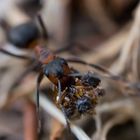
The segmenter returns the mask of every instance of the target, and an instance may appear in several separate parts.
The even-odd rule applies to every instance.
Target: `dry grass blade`
[[[122,49],[119,59],[112,65],[111,70],[113,72],[117,74],[121,74],[124,70],[126,67],[126,65],[128,61],[128,59],[132,49],[134,41],[137,37],[138,35],[139,37],[140,25],[140,4],[139,4],[136,10],[136,12],[134,22],[131,29],[128,37],[125,44],[124,43],[124,47]],[[118,65],[117,69],[116,66],[116,65]]]
[[[96,47],[97,48],[99,48],[95,51],[92,51],[90,54],[83,56],[86,60],[93,63],[94,62],[99,63],[99,62],[111,59],[119,52],[122,47],[123,44],[128,36],[128,32],[127,30],[129,29],[130,25],[129,23],[125,28],[118,33],[116,34],[108,40],[102,44]],[[105,51],[102,50],[106,49],[105,50]]]
[[[117,124],[120,124],[126,121],[131,118],[135,119],[134,113],[135,115],[134,110],[134,106],[135,108],[134,103],[131,99],[124,99],[122,100],[114,101],[109,103],[105,103],[96,107],[96,110],[97,114],[108,113],[114,113],[114,117],[113,118],[108,120],[104,125],[102,124],[93,135],[92,138],[94,140],[106,140],[107,138],[107,134],[112,127]],[[97,120],[100,118],[96,119],[95,120],[96,124],[101,125],[101,120]]]
[[[126,120],[130,117],[129,116],[125,114],[121,115],[123,114],[119,115],[117,115],[111,119],[107,122],[106,123],[102,129],[102,132],[100,136],[100,140],[106,140],[107,138],[107,134],[112,127],[117,124],[121,124],[123,122],[128,121]]]
[[[122,110],[122,107],[131,108],[133,108],[131,110],[135,109],[134,108],[134,104],[133,101],[129,98],[127,99],[123,99],[114,101],[107,103],[103,103],[102,105],[98,105],[96,108],[96,112],[102,113],[107,112],[105,113],[110,112],[120,109]]]
[[[64,116],[59,109],[56,109],[58,108],[45,97],[46,96],[40,95],[40,106],[52,116],[57,119],[63,124],[66,126],[66,121]],[[73,124],[71,124],[71,129],[73,133],[79,140],[90,140],[90,139],[85,133],[83,130]]]
[[[138,63],[139,51],[139,40],[137,39],[134,44],[136,44],[135,48],[133,49],[132,56],[132,67],[133,77],[135,81],[138,81],[139,77],[138,67]]]
[[[101,133],[102,125],[101,114],[98,112],[96,112],[96,114],[94,118],[95,119],[96,131],[93,135],[92,138],[94,140],[99,140]]]
[[[24,140],[38,140],[38,136],[37,129],[38,128],[37,123],[37,121],[38,123],[37,118],[35,114],[36,114],[36,107],[34,103],[32,101],[28,100],[25,102],[24,110],[23,114],[24,112]]]

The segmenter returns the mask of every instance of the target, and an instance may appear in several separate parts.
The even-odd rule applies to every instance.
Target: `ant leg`
[[[39,99],[39,90],[41,82],[43,79],[43,77],[44,75],[41,71],[37,78],[37,82],[36,91],[36,99],[37,113],[39,122],[38,123],[39,127],[38,125],[38,132],[40,132],[41,128],[41,119],[40,114],[40,110],[39,106],[40,108]]]
[[[37,19],[42,29],[42,35],[44,39],[47,39],[48,37],[47,29],[46,28],[43,20],[41,15],[39,13],[37,16]]]
[[[0,52],[7,55],[21,59],[23,59],[32,60],[33,58],[29,56],[25,55],[21,55],[15,54],[9,51],[2,48],[0,48]]]
[[[66,115],[66,113],[64,108],[61,104],[61,108],[65,118],[67,127],[70,134],[72,134],[71,127],[70,128],[70,123]]]
[[[72,134],[71,127],[70,129],[70,124],[68,118],[67,118],[65,110],[62,104],[61,103],[61,84],[59,79],[58,81],[58,98],[59,96],[58,101],[60,106],[65,118],[68,129],[71,135]]]
[[[67,61],[73,63],[77,63],[89,66],[98,70],[103,73],[107,74],[109,77],[110,78],[114,80],[120,80],[124,81],[124,79],[122,79],[122,78],[118,76],[113,74],[110,72],[105,68],[99,65],[86,62],[78,58],[70,58],[66,59]]]

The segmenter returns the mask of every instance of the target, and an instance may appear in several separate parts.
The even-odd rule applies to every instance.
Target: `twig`
[[[129,35],[123,48],[122,49],[119,59],[111,66],[110,70],[115,73],[117,74],[121,74],[124,70],[126,67],[127,62],[132,49],[133,45],[132,45],[135,39],[135,37],[136,39],[138,35],[139,37],[140,23],[140,4],[138,4],[138,6],[136,10],[135,19],[131,29]],[[117,64],[117,68],[116,66]]]
[[[44,22],[48,30],[48,33],[52,38],[51,42],[48,43],[48,46],[53,45],[55,45],[57,48],[60,44],[61,45],[68,39],[70,23],[70,0],[46,0],[48,1],[44,1],[43,13],[44,21],[46,22]]]
[[[117,27],[117,26],[113,20],[109,17],[107,11],[102,3],[102,0],[84,0],[83,2],[83,6],[87,9],[86,10],[92,19],[98,24],[100,29],[104,35],[109,35],[116,31]]]
[[[126,108],[132,108],[133,111],[134,105],[133,107],[134,104],[132,100],[133,99],[127,98],[129,99],[123,99],[110,102],[106,103],[101,104],[103,105],[98,105],[96,108],[96,112],[102,113],[107,112],[105,113],[110,112],[111,112],[115,110],[121,109],[122,111],[122,108],[128,107]]]
[[[122,47],[122,46],[126,39],[128,35],[128,32],[127,31],[130,25],[128,24],[123,30],[116,34],[108,40],[102,44],[96,47],[97,48],[98,48],[97,50],[93,50],[90,54],[82,56],[86,59],[84,60],[86,60],[93,63],[94,62],[98,63],[102,61],[108,60],[114,57],[119,52]],[[106,49],[105,50],[105,51],[102,50]]]
[[[114,117],[107,122],[106,123],[104,126],[103,124],[101,128],[100,126],[100,130],[99,133],[97,133],[98,131],[95,132],[92,137],[93,140],[106,140],[107,133],[108,133],[111,128],[115,125],[123,122],[128,120],[129,118],[133,118],[134,120],[135,116],[135,111],[134,113],[135,109],[135,106],[133,101],[132,103],[132,99],[128,98],[129,99],[123,99],[115,101],[109,103],[105,103],[101,105],[98,105],[96,108],[96,112],[100,114],[105,113],[114,113],[115,117]],[[98,121],[97,119],[96,124]]]
[[[140,49],[139,44],[139,39],[137,38],[136,37],[134,45],[136,45],[134,49],[133,48],[132,57],[132,65],[133,79],[136,81],[138,81],[139,77],[138,67],[138,63],[139,51],[139,47]],[[139,37],[140,39],[140,36]]]
[[[111,119],[107,122],[106,123],[102,129],[102,132],[100,136],[100,140],[106,140],[107,136],[107,134],[112,127],[117,124],[119,124],[123,122],[126,122],[129,118],[130,117],[126,114],[122,114],[120,115],[121,114],[117,115]]]
[[[38,136],[37,129],[38,128],[37,124],[38,120],[37,122],[36,109],[36,107],[34,103],[30,100],[28,100],[25,102],[24,113],[24,140],[38,140]]]
[[[96,132],[93,134],[92,139],[95,140],[101,140],[98,138],[100,138],[102,126],[102,124],[101,115],[98,111],[95,116],[94,116],[96,128]]]

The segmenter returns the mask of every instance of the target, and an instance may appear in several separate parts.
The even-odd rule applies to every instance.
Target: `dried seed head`
[[[95,108],[101,95],[103,95],[104,90],[100,88],[95,88],[92,86],[72,86],[68,88],[66,89],[68,90],[64,90],[62,94],[62,101],[61,103],[64,108],[64,109],[66,113],[67,118],[71,119],[70,120],[74,119],[78,119],[80,116],[88,114],[93,114],[95,112]]]
[[[88,74],[83,75],[83,77],[81,79],[83,85],[88,86],[93,86],[95,88],[100,84],[101,80],[98,78],[100,77],[98,77],[94,74],[90,72],[86,73]]]

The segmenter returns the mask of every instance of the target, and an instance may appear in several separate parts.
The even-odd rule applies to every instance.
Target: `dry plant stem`
[[[108,103],[105,103],[96,107],[96,112],[101,114],[104,113],[114,113],[114,117],[103,125],[102,126],[100,130],[100,135],[97,135],[97,132],[94,133],[92,139],[95,140],[106,140],[107,133],[108,133],[111,128],[115,125],[126,121],[131,118],[134,119],[135,117],[134,113],[135,109],[135,107],[134,103],[131,98],[127,98],[129,99],[123,99],[116,101]]]
[[[10,105],[18,99],[21,98],[28,96],[31,96],[34,91],[35,91],[36,83],[36,76],[33,74],[31,74],[24,78],[22,82],[16,89],[15,88],[11,94],[10,92],[8,98],[3,102],[5,103],[1,105],[0,103],[0,108],[6,107]],[[41,86],[45,86],[49,83],[47,79],[44,78],[44,79],[41,84]]]
[[[62,45],[67,40],[69,32],[70,20],[70,0],[46,0],[48,1],[44,1],[44,5],[43,14],[44,19],[49,35],[51,35],[53,37],[50,45],[56,45],[57,48],[59,46],[57,45]]]
[[[128,36],[128,32],[127,31],[129,27],[129,23],[123,30],[116,34],[108,40],[99,46],[95,47],[98,48],[97,50],[92,52],[89,56],[89,54],[87,55],[82,56],[88,61],[94,63],[94,62],[98,63],[102,61],[109,60],[107,59],[112,59],[120,50],[121,49],[123,44]],[[105,51],[102,50],[105,49]]]
[[[116,113],[116,116],[111,119],[107,122],[106,123],[102,129],[102,131],[100,135],[100,139],[98,140],[106,140],[107,138],[107,134],[112,127],[118,124],[120,124],[126,121],[130,118],[127,114],[123,114],[119,115],[121,114],[117,115]]]
[[[0,7],[0,18],[2,18],[8,22],[8,24],[12,25],[10,26],[15,26],[19,24],[23,23],[29,20],[29,17],[22,12],[17,6],[17,4],[21,2],[21,0],[1,0]]]
[[[110,70],[115,73],[118,74],[120,74],[125,70],[128,58],[131,52],[133,45],[132,45],[136,37],[137,38],[139,36],[140,26],[140,4],[138,4],[138,8],[137,6],[135,17],[134,22],[130,31],[129,35],[123,48],[122,49],[119,59],[111,66]],[[118,67],[115,66],[117,65]]]
[[[94,21],[96,21],[99,26],[99,27],[103,34],[108,35],[115,31],[117,27],[116,26],[115,24],[108,15],[105,8],[102,3],[102,0],[84,0],[83,3],[83,4],[86,9],[86,10],[90,16]]]
[[[59,123],[61,122],[56,119],[54,117],[51,122],[52,128],[51,129],[50,140],[56,140],[61,138],[64,128],[65,127],[61,124],[63,123]]]
[[[99,133],[100,131],[102,126],[101,117],[99,112],[97,112],[95,116],[96,128]]]
[[[30,20],[30,18],[26,15],[19,9],[15,6],[15,7],[10,8],[9,10],[10,10],[7,15],[6,18],[6,19],[9,25],[10,23],[10,26],[15,26],[26,22]]]
[[[0,72],[1,70],[0,76],[1,77],[0,84],[0,94],[1,92],[0,101],[0,107],[4,105],[6,103],[4,103],[7,99],[8,94],[10,91],[11,85],[15,82],[17,77],[20,76],[20,75],[24,70],[25,69],[24,66],[26,62],[16,59],[10,57],[6,55],[0,53]],[[3,68],[4,70],[3,72],[2,70]],[[20,90],[19,94],[21,92]]]
[[[6,37],[5,32],[3,28],[3,27],[0,26],[0,44],[2,44],[6,41]],[[1,49],[1,45],[0,47]]]
[[[134,81],[138,81],[139,80],[139,76],[138,63],[139,51],[140,45],[139,47],[140,43],[139,45],[139,40],[140,39],[136,38],[134,43],[135,47],[133,50],[132,55],[132,70]],[[140,35],[139,36],[140,38]]]
[[[37,122],[36,108],[35,104],[30,100],[28,100],[25,102],[24,113],[24,140],[38,140],[38,131],[37,133],[38,128],[37,124],[38,120]]]
[[[14,6],[17,2],[17,0],[1,0],[0,7],[0,18],[5,18],[6,14],[7,14],[9,9],[14,7]]]
[[[102,123],[101,119],[101,115],[98,111],[95,116],[94,116],[96,128],[96,132],[94,134],[92,138],[95,140],[99,140],[100,134],[101,136]]]
[[[129,99],[123,99],[110,102],[106,103],[101,104],[103,105],[98,105],[96,108],[96,112],[99,112],[101,114],[102,113],[113,112],[118,110],[122,110],[122,108],[126,108],[124,107],[129,108],[131,109],[129,110],[134,110],[134,103],[131,98],[127,98]]]
[[[8,119],[9,115],[7,118],[6,116],[6,120],[1,119],[0,126],[0,133],[3,134],[1,133],[6,134],[13,136],[11,135],[18,135],[20,138],[21,134],[19,133],[17,133],[17,129],[19,129],[17,126],[16,129],[14,125],[13,127],[13,123],[17,122],[15,123],[19,124],[18,123],[16,119],[12,120],[13,121],[12,125],[10,122],[12,121],[10,119],[12,118]],[[21,126],[21,123],[20,124]]]

